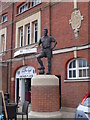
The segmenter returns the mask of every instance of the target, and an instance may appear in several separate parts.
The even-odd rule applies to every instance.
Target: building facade
[[[75,4],[74,2],[63,2],[63,0],[59,2],[41,2],[41,0],[33,0],[31,1],[17,2],[13,3],[7,2],[0,3],[0,59],[0,74],[2,86],[3,91],[9,93],[11,101],[18,101],[19,98],[22,103],[25,99],[26,100],[30,101],[31,81],[32,77],[38,74],[38,69],[39,65],[37,61],[37,56],[40,51],[38,47],[38,42],[41,36],[43,36],[43,29],[46,28],[48,29],[48,34],[54,37],[57,42],[55,49],[53,50],[52,65],[52,74],[56,75],[59,79],[60,98],[60,102],[61,106],[70,107],[76,107],[81,100],[84,96],[90,89],[89,82],[90,84],[89,72],[89,68],[90,64],[89,55],[90,46],[89,39],[89,10],[90,2],[79,2]],[[47,59],[43,58],[45,69],[47,72]],[[79,13],[75,13],[75,9],[77,12]],[[77,8],[74,6],[77,5]]]

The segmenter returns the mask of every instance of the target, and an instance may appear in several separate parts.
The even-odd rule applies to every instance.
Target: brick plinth
[[[42,75],[38,76],[40,75],[37,76],[32,79],[31,88],[31,110],[35,112],[54,112],[59,111],[59,85],[58,78],[54,76],[50,75],[46,75],[40,76]]]

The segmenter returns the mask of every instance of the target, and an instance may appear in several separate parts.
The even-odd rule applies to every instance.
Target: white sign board
[[[36,53],[37,52],[37,48],[33,48],[31,49],[25,49],[19,50],[14,53],[14,57],[25,54]]]
[[[21,68],[17,70],[16,74],[16,78],[31,78],[36,75],[36,71],[35,71],[34,67],[30,66],[23,66],[25,67],[21,67]]]

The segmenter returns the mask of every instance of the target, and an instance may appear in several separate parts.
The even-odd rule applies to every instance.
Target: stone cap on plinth
[[[59,81],[58,77],[57,77],[54,75],[37,75],[33,77],[31,82],[31,86],[49,86],[47,85],[52,86],[54,85],[55,87],[57,85],[58,86],[59,85]]]

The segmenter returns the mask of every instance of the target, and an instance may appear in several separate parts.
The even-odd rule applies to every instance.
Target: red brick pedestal
[[[59,97],[59,81],[57,77],[53,75],[38,75],[34,77],[33,77],[31,81],[31,111],[36,112],[54,112],[59,111],[59,102],[60,104]]]

